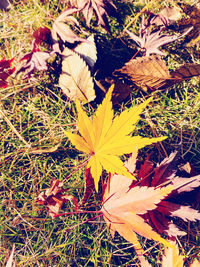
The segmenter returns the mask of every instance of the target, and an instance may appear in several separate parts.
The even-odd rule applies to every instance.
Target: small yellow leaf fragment
[[[167,242],[172,246],[170,246],[167,248],[165,248],[165,255],[163,255],[162,263],[162,267],[167,267],[171,266],[176,267],[183,267],[183,256],[179,254],[178,244],[177,246],[176,242]]]

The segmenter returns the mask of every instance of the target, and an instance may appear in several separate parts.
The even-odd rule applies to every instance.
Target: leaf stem
[[[54,218],[56,218],[60,216],[70,215],[77,214],[85,214],[83,213],[90,214],[95,214],[93,213],[101,214],[102,217],[103,214],[101,210],[98,211],[78,211],[72,212],[62,213],[55,215],[54,214]]]
[[[102,214],[96,216],[88,219],[80,223],[75,225],[72,227],[66,230],[72,230],[77,227],[81,225],[83,225],[83,224],[95,219],[100,217],[103,216],[103,212]]]
[[[67,180],[76,172],[81,168],[86,165],[86,163],[90,160],[88,159],[86,160],[82,163],[68,175],[63,181],[63,183]]]

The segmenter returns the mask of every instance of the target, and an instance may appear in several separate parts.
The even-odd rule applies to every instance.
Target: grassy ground
[[[0,266],[4,266],[9,256],[12,245],[16,244],[16,249],[18,266],[139,266],[132,246],[118,235],[113,240],[101,218],[86,223],[82,225],[80,223],[94,215],[88,214],[76,214],[57,218],[53,220],[47,215],[45,209],[36,204],[35,199],[41,191],[48,187],[54,178],[62,180],[72,173],[85,159],[83,155],[75,150],[68,141],[62,129],[69,130],[75,127],[75,113],[74,104],[65,98],[57,84],[59,75],[58,60],[49,72],[44,74],[38,73],[30,80],[23,80],[23,74],[10,78],[8,87],[0,90],[0,199]],[[184,159],[189,161],[199,174],[200,168],[200,132],[200,90],[199,79],[194,78],[165,91],[152,93],[154,100],[141,118],[136,131],[141,135],[148,136],[157,136],[166,135],[170,137],[160,145],[151,146],[141,151],[141,158],[148,152],[154,152],[156,161],[160,161],[181,144],[181,153]],[[18,68],[24,63],[19,61],[24,54],[31,51],[32,34],[38,27],[45,26],[51,28],[52,23],[59,13],[67,7],[66,1],[41,1],[37,0],[25,1],[13,1],[13,7],[8,13],[0,12],[0,21],[1,36],[0,45],[0,58],[15,58],[14,63]],[[134,4],[129,0],[124,3],[116,3],[120,11],[124,24],[119,25],[114,18],[110,20],[112,36],[108,35],[102,28],[93,26],[88,32],[95,32],[98,40],[99,58],[99,65],[106,59],[101,59],[102,53],[113,58],[113,64],[119,64],[118,51],[120,45],[121,52],[120,65],[132,58],[136,48],[127,40],[127,36],[122,36],[123,44],[118,38],[120,33],[136,14],[149,2],[141,1]],[[200,241],[200,232],[197,224],[182,225],[188,236],[179,240],[182,248],[186,249],[186,257],[189,261],[198,256]],[[65,182],[64,188],[68,189],[67,194],[71,194],[81,199],[84,189],[84,170],[80,168]],[[159,266],[158,262],[163,248],[142,238],[142,243],[150,262],[155,266]],[[182,46],[175,57],[172,52],[165,58],[171,68],[187,61],[182,55]],[[135,89],[129,102],[116,107],[116,112],[125,109],[127,104],[140,103],[146,96],[140,91]],[[192,63],[199,62],[199,51],[194,48],[183,47],[190,54]],[[93,210],[100,208],[101,195],[97,195],[89,202],[89,208]],[[153,10],[157,10],[169,2],[152,1],[149,7]],[[73,211],[70,205],[65,205],[63,211]],[[168,45],[168,51],[173,51],[176,44]],[[109,43],[114,40],[114,44],[111,50]],[[186,1],[191,4],[195,2]]]

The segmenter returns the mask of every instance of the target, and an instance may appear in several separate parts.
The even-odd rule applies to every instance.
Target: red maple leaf
[[[11,65],[14,59],[15,58],[9,59],[11,60],[6,60],[4,57],[1,61],[0,59],[0,87],[4,87],[3,88],[7,87],[8,83],[7,81],[6,81],[9,76],[13,73],[14,73],[15,69],[15,67],[12,68]]]
[[[44,71],[48,69],[48,65],[46,61],[46,60],[50,58],[50,53],[41,51],[40,50],[37,45],[35,39],[32,43],[33,47],[32,52],[28,53],[21,58],[20,61],[25,60],[26,60],[26,63],[17,71],[17,75],[18,73],[27,71],[24,77],[24,79],[29,78],[34,71]]]
[[[51,36],[51,32],[50,29],[49,29],[46,27],[42,27],[38,28],[38,29],[34,31],[33,36],[35,39],[35,43],[38,45],[45,43],[49,44],[48,45],[52,44]]]
[[[200,220],[200,213],[196,210],[187,205],[182,205],[182,203],[178,202],[177,199],[181,194],[185,194],[191,191],[200,186],[200,175],[193,176],[189,178],[181,177],[176,174],[181,173],[179,169],[180,159],[177,151],[166,158],[155,168],[152,162],[147,158],[144,163],[140,168],[138,172],[138,176],[140,180],[137,185],[141,186],[156,187],[156,188],[165,186],[170,183],[174,186],[174,190],[165,199],[158,203],[156,209],[148,212],[142,216],[157,232],[161,234],[165,233],[171,238],[175,237],[179,235],[185,235],[186,233],[178,228],[173,222],[173,217],[177,217],[185,221],[191,221]],[[134,181],[131,187],[134,187],[135,182]]]
[[[62,194],[67,191],[69,190],[67,189],[63,189],[63,182],[62,182],[58,180],[53,180],[51,184],[51,187],[46,189],[45,192],[42,192],[37,196],[36,201],[39,205],[44,205],[46,208],[48,215],[52,217],[53,218],[57,217],[59,215],[59,211],[62,207],[63,204],[69,201],[74,203],[75,208],[76,212],[78,208],[78,201],[74,196],[70,195]]]

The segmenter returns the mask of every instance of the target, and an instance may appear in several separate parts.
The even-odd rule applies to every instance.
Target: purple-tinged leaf
[[[50,57],[50,53],[48,52],[42,52],[37,46],[35,40],[33,43],[33,47],[32,52],[25,55],[24,57],[19,60],[21,61],[26,60],[26,62],[17,72],[17,74],[21,72],[27,71],[24,77],[24,79],[25,79],[29,78],[34,71],[46,71],[48,68],[47,59],[51,58]]]
[[[144,30],[140,37],[127,30],[126,31],[129,35],[131,39],[135,41],[141,48],[142,49],[144,49],[144,55],[148,56],[152,54],[164,55],[166,54],[158,49],[159,47],[177,40],[184,36],[192,30],[192,27],[185,29],[182,34],[176,35],[170,35],[162,32],[165,30],[165,26],[160,29],[155,31],[150,32],[147,28],[145,31]]]
[[[71,15],[76,13],[81,10],[75,8],[69,8],[66,10],[57,18],[53,24],[51,33],[53,42],[53,50],[60,53],[59,43],[58,40],[60,39],[63,43],[66,42],[70,43],[79,42],[88,42],[87,40],[76,35],[66,23],[72,24],[74,26],[78,29],[79,24],[77,20],[72,16]]]
[[[98,22],[98,24],[105,28],[107,30],[109,29],[108,18],[108,13],[112,13],[115,14],[116,7],[113,2],[112,0],[70,0],[71,4],[75,6],[77,6],[78,9],[80,9],[84,16],[86,20],[86,23],[88,27],[90,26],[90,22],[92,18],[94,12]]]
[[[11,7],[11,5],[9,1],[10,0],[1,0],[0,3],[0,9],[5,11],[9,11]]]

